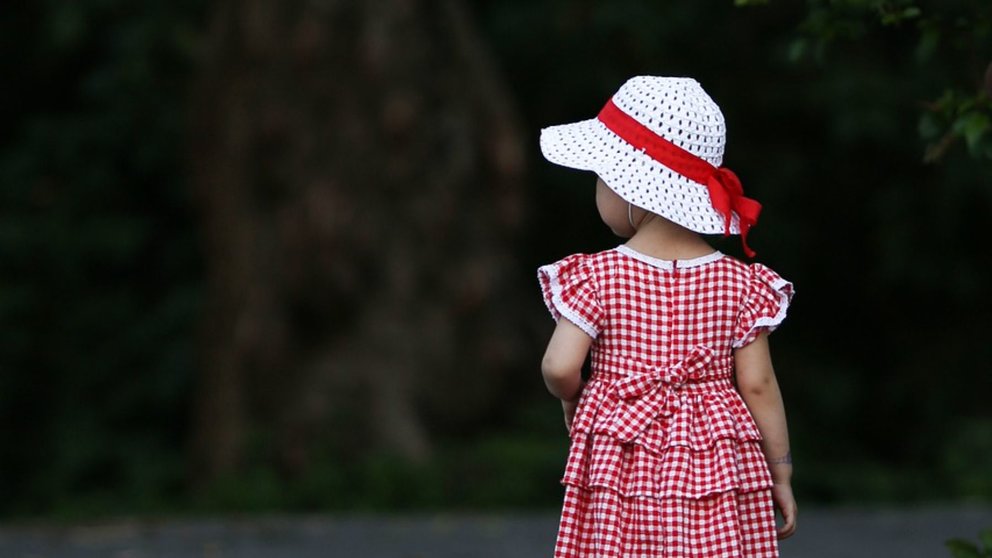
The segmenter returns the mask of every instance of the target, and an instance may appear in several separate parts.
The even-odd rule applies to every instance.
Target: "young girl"
[[[542,153],[552,163],[596,173],[596,204],[604,224],[628,243],[602,253],[572,255],[538,270],[544,299],[557,323],[541,365],[548,390],[562,401],[571,444],[564,475],[565,495],[555,552],[555,558],[670,557],[778,557],[777,539],[790,536],[796,528],[796,507],[790,484],[792,468],[784,409],[770,358],[767,335],[783,321],[794,291],[792,285],[762,263],[747,264],[712,249],[697,233],[740,234],[748,257],[755,256],[746,243],[747,230],[756,222],[761,205],[745,197],[736,175],[721,166],[725,139],[724,119],[718,107],[693,79],[640,76],[627,81],[594,119],[545,129],[541,136]],[[583,384],[581,368],[591,350],[591,375]],[[783,525],[776,530],[775,507],[783,515]]]

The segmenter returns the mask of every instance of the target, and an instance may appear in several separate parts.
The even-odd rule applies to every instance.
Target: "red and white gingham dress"
[[[771,331],[783,320],[794,290],[791,284],[763,264],[747,264],[718,252],[690,260],[663,261],[622,246],[593,255],[577,254],[540,268],[538,273],[544,298],[554,318],[568,318],[592,337],[591,375],[580,400],[570,434],[571,444],[563,479],[565,495],[555,552],[555,558],[663,558],[778,557],[770,473],[759,444],[762,436],[733,382],[733,349],[752,342],[762,330]]]

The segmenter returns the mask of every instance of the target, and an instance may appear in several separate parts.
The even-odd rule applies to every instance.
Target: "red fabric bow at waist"
[[[761,210],[761,203],[744,196],[741,183],[735,173],[724,167],[717,167],[657,134],[617,107],[610,99],[599,114],[598,119],[609,129],[635,148],[644,152],[654,160],[683,176],[705,186],[708,190],[713,208],[724,218],[724,237],[730,234],[732,214],[737,213],[744,252],[750,257],[757,255],[747,244],[746,237],[751,227],[756,223]]]
[[[705,346],[699,346],[677,363],[665,368],[654,368],[647,373],[633,374],[615,384],[615,390],[619,400],[616,407],[606,423],[605,430],[623,442],[630,442],[636,439],[651,423],[658,416],[669,416],[681,406],[680,390],[687,382],[702,381],[702,376],[713,360],[713,352]]]

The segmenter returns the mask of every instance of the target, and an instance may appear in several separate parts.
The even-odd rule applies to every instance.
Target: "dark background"
[[[798,500],[803,503],[992,501],[992,299],[988,231],[992,206],[989,65],[992,59],[992,9],[984,2],[745,2],[437,1],[44,1],[1,7],[0,177],[0,515],[74,518],[127,513],[557,507],[566,442],[559,406],[544,390],[537,365],[552,324],[541,305],[534,269],[571,252],[604,250],[619,243],[599,221],[593,203],[593,177],[545,163],[536,145],[540,127],[592,117],[626,78],[639,74],[693,76],[722,107],[729,127],[726,162],[765,208],[750,240],[760,259],[797,285],[795,304],[771,344],[789,418]],[[740,257],[738,241],[713,237],[715,247]]]

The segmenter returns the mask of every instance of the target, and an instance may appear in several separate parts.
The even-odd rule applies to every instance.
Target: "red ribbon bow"
[[[752,258],[757,254],[747,245],[746,237],[749,230],[756,223],[761,210],[761,204],[755,200],[745,197],[741,183],[735,173],[724,167],[717,167],[657,134],[617,107],[610,99],[597,117],[602,123],[626,142],[658,162],[691,180],[707,187],[713,207],[724,219],[724,236],[730,235],[732,213],[737,213],[744,250],[747,256]]]
[[[756,254],[747,244],[747,234],[751,227],[756,223],[762,208],[760,203],[743,195],[743,190],[740,180],[733,171],[724,167],[715,168],[706,183],[714,209],[724,217],[724,236],[730,235],[731,212],[736,213],[738,218],[743,247],[747,256],[753,258]]]

